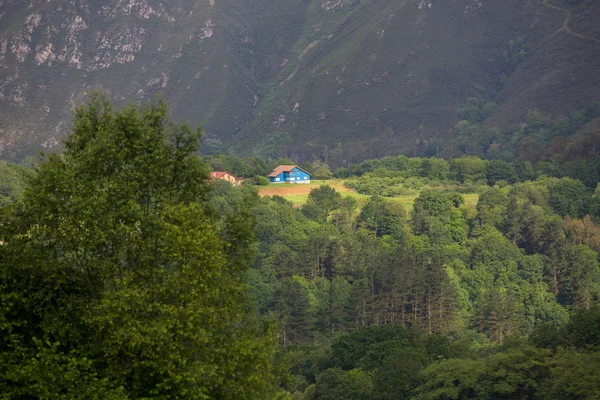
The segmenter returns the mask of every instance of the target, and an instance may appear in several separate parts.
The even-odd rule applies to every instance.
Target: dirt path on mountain
[[[562,31],[564,31],[574,36],[584,40],[589,40],[594,42],[600,44],[600,40],[595,38],[583,35],[573,31],[570,29],[569,24],[571,16],[570,10],[564,9],[549,3],[548,0],[544,0],[543,3],[546,6],[550,8],[563,13],[566,17],[563,27],[556,31],[550,38],[551,39],[556,35]]]

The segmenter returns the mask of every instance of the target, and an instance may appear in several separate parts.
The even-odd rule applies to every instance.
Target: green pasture
[[[284,190],[289,187],[295,185],[299,185],[303,187],[307,187],[312,188],[318,187],[322,185],[327,185],[337,187],[344,187],[344,180],[338,179],[332,179],[330,180],[311,180],[309,184],[272,183],[265,186],[260,187],[262,188],[271,189],[279,189]]]
[[[338,189],[343,187],[343,180],[331,180],[329,181],[313,181],[309,184],[305,185],[311,188],[316,188],[322,185],[329,185],[334,187],[340,192],[343,197],[351,197],[357,200],[359,208],[372,196],[359,193],[347,188],[340,190]],[[388,199],[401,204],[408,211],[412,211],[413,206],[415,199],[420,195],[417,193],[413,194],[390,197]],[[291,194],[287,195],[280,195],[291,202],[297,207],[304,205],[308,199],[308,194]],[[463,194],[466,206],[474,208],[478,202],[479,194],[475,193]],[[282,192],[290,186],[286,184],[271,184],[265,187],[268,188],[281,188]]]

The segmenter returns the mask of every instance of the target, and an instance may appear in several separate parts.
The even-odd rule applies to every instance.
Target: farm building
[[[291,183],[306,184],[310,183],[311,175],[306,171],[296,166],[292,165],[281,165],[276,168],[273,171],[268,177],[270,183]]]
[[[219,171],[214,171],[210,173],[210,178],[211,180],[215,180],[217,179],[226,181],[230,183],[235,186],[237,186],[241,184],[243,180],[242,178],[238,178],[227,172]]]

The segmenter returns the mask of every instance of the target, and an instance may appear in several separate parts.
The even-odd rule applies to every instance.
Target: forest
[[[585,140],[557,146],[543,158],[506,161],[467,156],[451,159],[392,156],[332,170],[322,160],[300,164],[322,182],[299,208],[282,196],[259,196],[258,189],[273,166],[294,160],[248,158],[219,154],[199,157],[201,132],[169,122],[165,103],[116,110],[100,95],[75,110],[73,130],[61,154],[48,154],[28,166],[0,163],[0,399],[144,399],[208,398],[221,399],[596,399],[600,397],[600,185],[600,161]],[[247,178],[241,187],[207,179],[209,170],[225,170]],[[335,190],[326,180],[336,178],[362,197],[352,197]],[[409,205],[396,201],[402,194],[414,197]]]

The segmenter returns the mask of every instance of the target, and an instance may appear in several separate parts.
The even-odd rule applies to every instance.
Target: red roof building
[[[237,178],[233,175],[227,172],[221,171],[214,171],[210,173],[210,179],[213,180],[223,180],[228,182],[235,186],[238,186],[244,180],[240,178]]]

